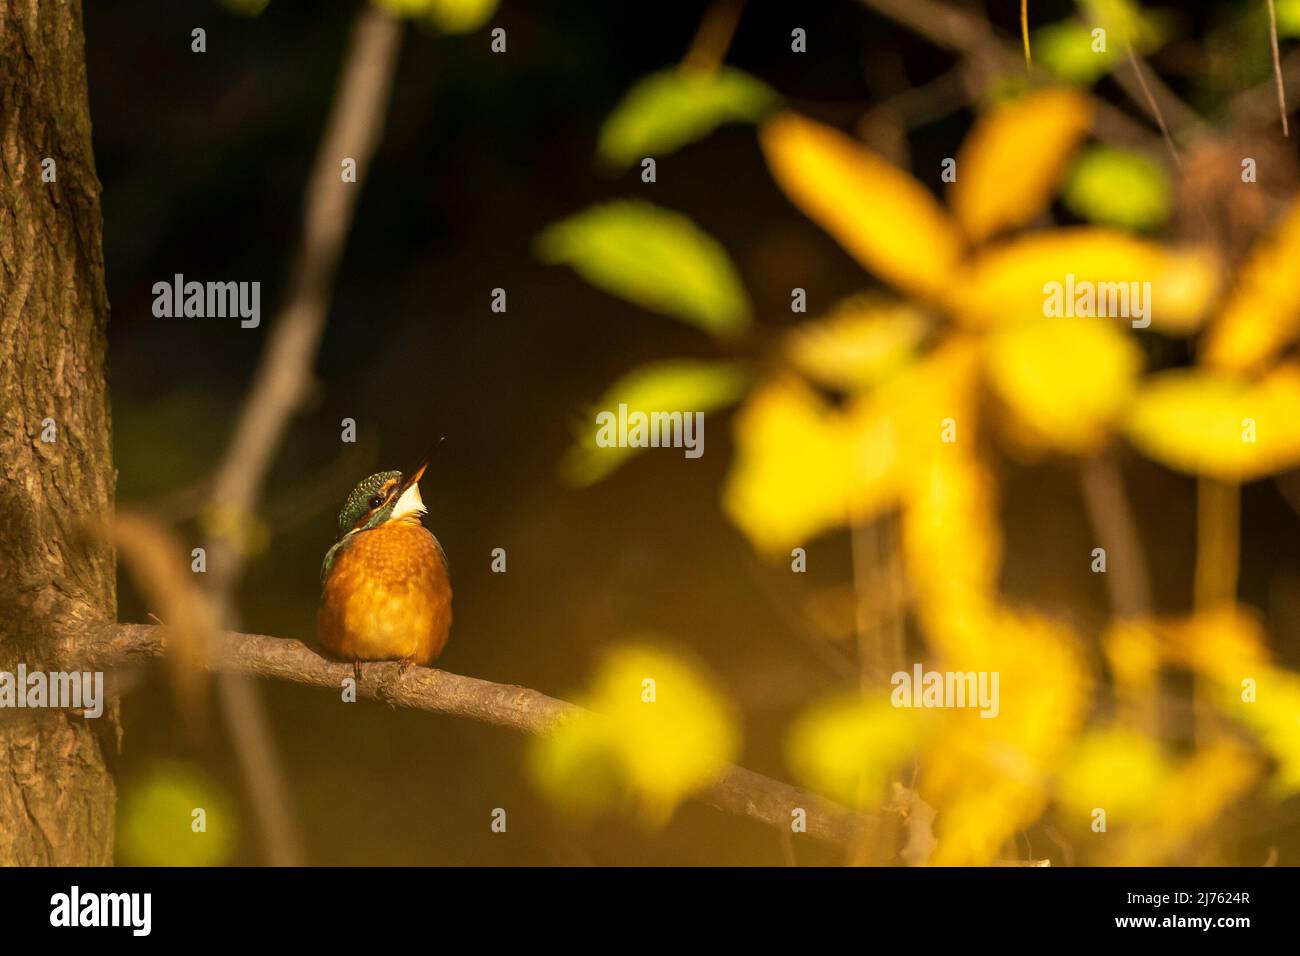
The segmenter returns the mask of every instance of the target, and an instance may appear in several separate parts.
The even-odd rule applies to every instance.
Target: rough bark
[[[50,670],[77,656],[78,645],[95,626],[115,619],[114,557],[109,545],[85,537],[82,521],[111,515],[114,485],[105,360],[108,307],[104,284],[99,187],[92,154],[80,0],[0,0],[0,670],[13,672],[21,661],[30,669]],[[0,865],[110,864],[116,795],[100,742],[113,708],[95,725],[78,716],[58,710],[0,711]],[[56,181],[42,182],[42,160],[54,159]],[[56,441],[42,441],[46,419],[53,419]]]

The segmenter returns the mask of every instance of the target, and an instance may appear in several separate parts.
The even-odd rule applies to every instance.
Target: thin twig
[[[1028,23],[1028,0],[1021,0],[1020,15],[1020,21],[1023,43],[1026,69],[1032,68],[1032,61]]]
[[[744,5],[744,0],[714,0],[706,10],[689,49],[683,59],[683,64],[690,68],[710,73],[716,71],[724,60],[739,22]]]
[[[397,663],[366,663],[357,695],[411,709],[455,715],[532,734],[548,734],[560,723],[583,712],[578,706],[524,687],[496,683],[431,668],[415,667],[403,674]],[[789,828],[794,808],[803,808],[807,815],[807,834],[828,842],[849,845],[872,819],[808,792],[741,767],[729,765],[713,785],[697,795],[698,800],[725,812],[747,817],[784,830]],[[249,676],[275,679],[339,691],[353,674],[352,665],[327,661],[298,641],[261,635],[222,632],[209,667]],[[75,665],[107,668],[159,658],[166,652],[164,629],[151,625],[117,623],[90,635]]]
[[[1289,128],[1288,115],[1280,54],[1275,4],[1275,0],[1267,0],[1267,4],[1270,21],[1270,40],[1279,109],[1284,135],[1289,138]]]
[[[225,628],[238,626],[233,594],[243,566],[244,543],[240,538],[291,418],[308,388],[338,267],[360,189],[378,143],[390,95],[402,33],[402,23],[373,4],[363,4],[353,28],[340,82],[304,197],[304,226],[288,286],[288,299],[273,324],[250,391],[214,483],[211,512],[226,531],[215,534],[207,544],[211,587]],[[237,673],[222,672],[217,689],[272,864],[293,865],[301,862],[300,844],[289,807],[288,790],[263,704],[254,687]],[[346,158],[356,161],[356,182],[343,182],[340,163]]]
[[[1132,620],[1145,619],[1151,614],[1150,584],[1140,537],[1124,486],[1122,475],[1110,452],[1103,452],[1082,461],[1080,475],[1086,508],[1093,528],[1108,556],[1106,580],[1116,618]]]
[[[1163,138],[1176,166],[1181,170],[1182,162],[1161,108],[1152,93],[1131,42],[1125,42],[1126,52],[1130,66],[1144,96],[1157,122]]]

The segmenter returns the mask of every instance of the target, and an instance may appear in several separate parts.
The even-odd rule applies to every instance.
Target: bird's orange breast
[[[448,640],[452,617],[452,594],[446,560],[434,536],[419,523],[393,522],[359,534],[337,554],[326,579],[318,615],[318,638],[327,650],[346,661],[409,660],[424,666],[437,658]]]

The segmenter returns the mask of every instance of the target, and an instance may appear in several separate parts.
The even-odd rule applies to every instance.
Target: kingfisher
[[[399,471],[378,472],[359,483],[348,497],[338,518],[339,540],[328,550],[321,569],[322,595],[317,618],[318,640],[333,656],[352,663],[359,683],[362,661],[398,661],[403,673],[412,665],[428,665],[440,655],[448,640],[452,619],[452,592],[446,554],[435,536],[420,521],[427,512],[418,485],[428,465],[428,458],[406,477]]]

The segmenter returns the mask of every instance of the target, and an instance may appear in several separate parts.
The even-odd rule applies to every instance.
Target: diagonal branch
[[[430,668],[414,668],[402,676],[396,663],[369,663],[357,689],[358,696],[422,711],[451,714],[532,734],[545,734],[582,711],[578,706],[521,686],[501,684]],[[789,833],[793,808],[803,808],[807,814],[807,833],[827,842],[848,844],[873,825],[875,820],[793,786],[733,765],[709,788],[696,795],[699,800],[719,810],[763,822]],[[278,679],[338,691],[352,674],[351,665],[332,662],[319,656],[299,641],[261,635],[222,632],[208,666],[249,676]],[[165,651],[164,627],[118,623],[93,634],[83,650],[88,656],[77,664],[105,668],[162,657]]]

